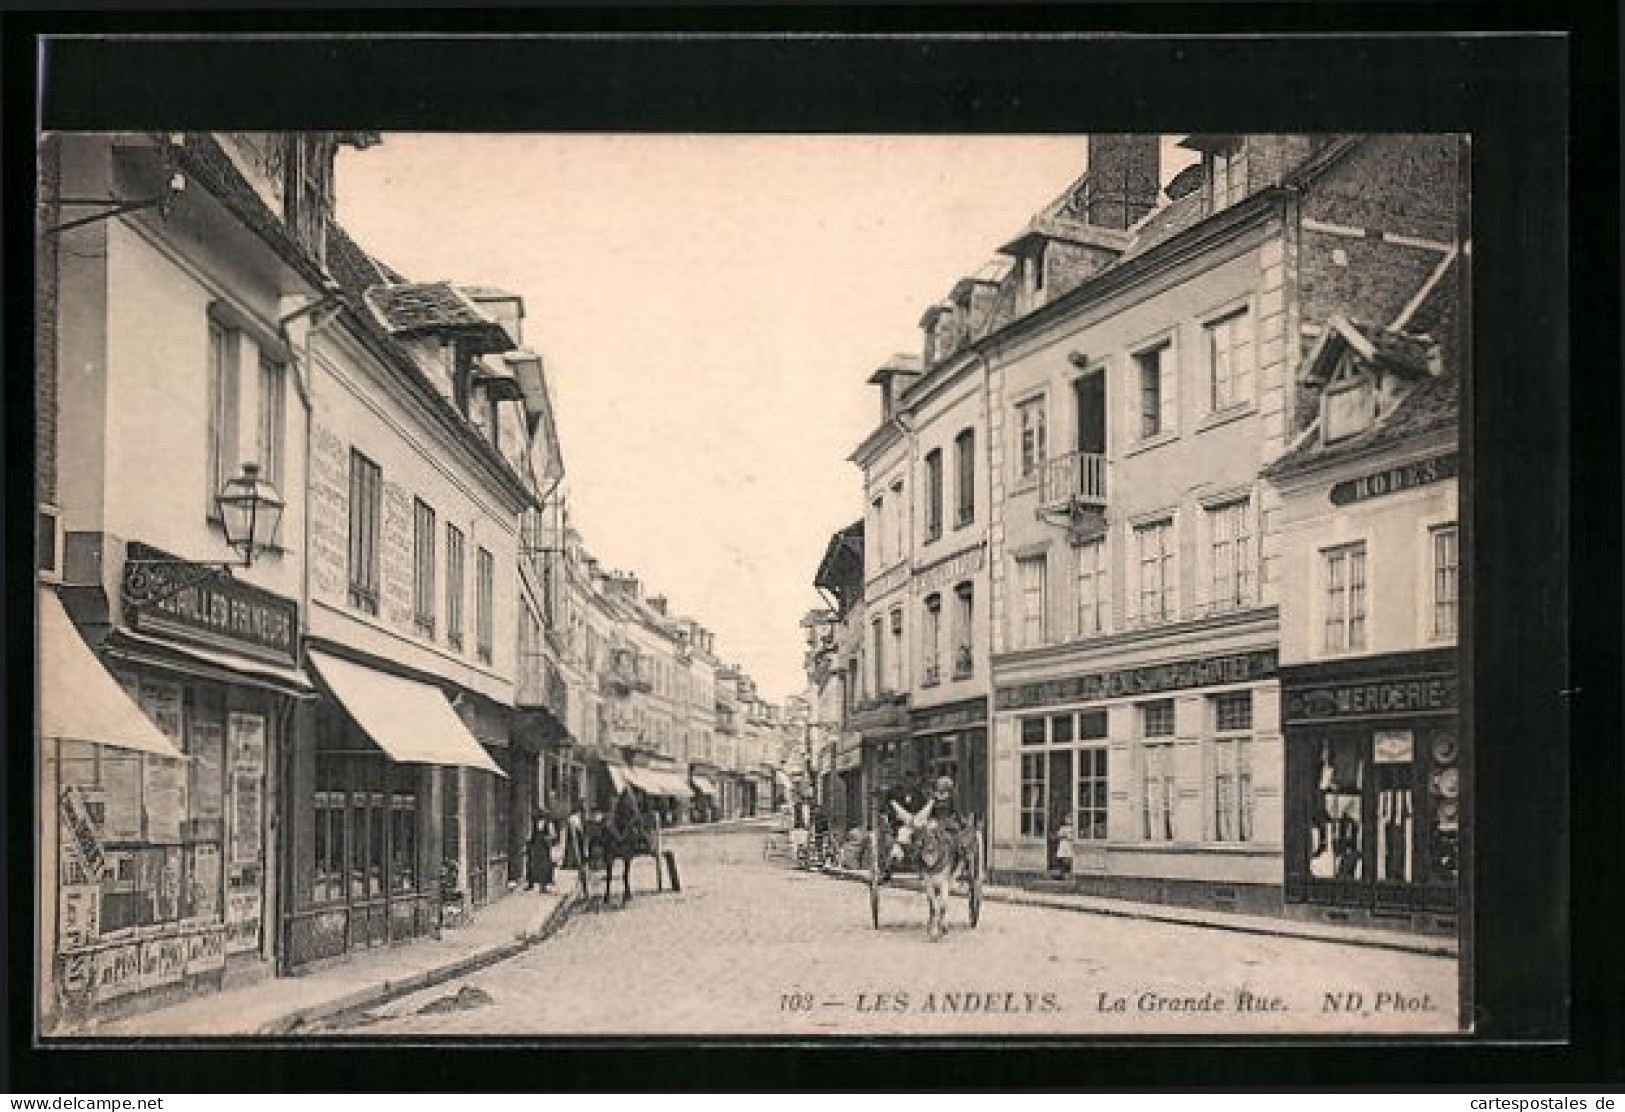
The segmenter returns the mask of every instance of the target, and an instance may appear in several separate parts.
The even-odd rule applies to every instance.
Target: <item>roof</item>
[[[1142,253],[1200,222],[1208,214],[1203,190],[1197,189],[1168,204],[1152,210],[1130,230],[1130,243],[1122,256],[1126,259]]]
[[[477,350],[488,352],[509,350],[514,346],[505,329],[493,318],[480,309],[471,298],[448,281],[370,286],[365,293],[366,301],[391,333],[398,337],[409,338],[425,334],[451,333],[471,342]]]
[[[1277,479],[1305,472],[1346,459],[1400,446],[1411,440],[1458,427],[1460,405],[1460,380],[1456,375],[1423,378],[1388,415],[1363,432],[1330,445],[1321,444],[1317,436],[1298,446],[1264,469],[1266,478]]]
[[[922,374],[924,369],[922,356],[910,353],[895,353],[876,369],[867,381],[872,384],[879,384],[883,379],[897,374],[914,375]]]

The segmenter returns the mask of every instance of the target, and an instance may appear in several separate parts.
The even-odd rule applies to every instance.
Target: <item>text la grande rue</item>
[[[1202,1014],[1286,1012],[1288,1008],[1280,997],[1259,994],[1244,988],[1230,994],[1208,991],[1198,994],[1167,994],[1155,991],[1125,994],[1103,991],[1097,992],[1096,1010],[1103,1013],[1126,1014],[1131,1012],[1146,1013],[1185,1013]]]

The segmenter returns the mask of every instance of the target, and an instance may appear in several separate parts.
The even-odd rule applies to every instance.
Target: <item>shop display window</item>
[[[1045,837],[1047,832],[1046,795],[1046,771],[1045,756],[1042,752],[1021,754],[1021,800],[1020,833],[1026,837]]]
[[[1251,841],[1253,837],[1253,814],[1252,739],[1253,712],[1251,692],[1237,692],[1214,697],[1211,701],[1213,716],[1213,736],[1210,742],[1213,814],[1213,838],[1218,841]]]
[[[1077,771],[1077,811],[1076,834],[1080,840],[1103,840],[1107,837],[1108,789],[1107,767],[1108,751],[1103,747],[1079,749]]]

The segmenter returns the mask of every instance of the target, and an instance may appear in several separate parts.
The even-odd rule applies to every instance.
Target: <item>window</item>
[[[1213,838],[1218,841],[1251,841],[1253,837],[1253,790],[1251,770],[1251,737],[1253,717],[1252,695],[1250,691],[1216,696],[1211,701],[1214,718],[1214,732],[1212,744],[1212,795],[1214,811]]]
[[[955,438],[956,489],[956,528],[973,522],[975,510],[975,484],[974,429],[964,429]]]
[[[1159,700],[1139,706],[1141,725],[1142,803],[1143,832],[1145,839],[1153,841],[1171,841],[1174,837],[1174,812],[1176,793],[1173,769],[1174,704],[1172,700]]]
[[[884,667],[885,655],[884,637],[885,639],[884,620],[877,615],[871,622],[872,636],[873,690],[876,696],[888,691],[887,674]]]
[[[901,560],[909,549],[905,533],[906,504],[903,500],[904,485],[900,480],[893,483],[890,490],[893,520],[894,544],[892,551],[892,560]]]
[[[375,616],[378,612],[380,511],[381,503],[381,472],[378,465],[353,448],[350,459],[348,575],[349,582],[348,599],[350,605]]]
[[[957,680],[972,675],[974,664],[974,656],[972,636],[973,602],[973,584],[965,582],[955,586],[954,675]]]
[[[1175,430],[1175,396],[1171,342],[1164,341],[1156,345],[1136,353],[1133,357],[1137,375],[1140,403],[1139,437],[1147,439]]]
[[[1245,499],[1208,510],[1212,578],[1210,603],[1214,609],[1231,609],[1252,603],[1255,573],[1254,554],[1250,525],[1250,501]]]
[[[1169,518],[1139,526],[1135,530],[1139,567],[1138,618],[1141,623],[1152,623],[1172,620],[1177,614],[1177,570],[1175,566],[1176,552],[1173,521]]]
[[[1324,639],[1325,652],[1335,652],[1364,649],[1366,642],[1366,550],[1364,541],[1323,550],[1325,594]]]
[[[934,449],[927,453],[924,460],[926,488],[925,521],[925,538],[927,542],[935,540],[942,534],[943,491],[942,454],[941,449]]]
[[[1047,458],[1047,417],[1044,397],[1037,397],[1021,403],[1017,406],[1017,422],[1020,439],[1018,459],[1019,463],[1018,482],[1036,481],[1039,470]]]
[[[476,652],[480,661],[488,664],[492,662],[493,646],[494,560],[490,552],[482,547],[477,550],[476,585]]]
[[[875,498],[871,505],[873,519],[871,528],[866,531],[866,535],[872,534],[874,541],[875,570],[883,569],[887,566],[886,551],[886,523],[884,496]]]
[[[1045,644],[1045,628],[1047,555],[1040,555],[1016,559],[1017,580],[1021,601],[1017,641],[1020,648],[1032,648]]]
[[[941,606],[941,596],[936,593],[927,597],[924,602],[924,617],[921,637],[922,643],[923,681],[926,685],[936,684],[940,680],[939,646]]]
[[[456,526],[448,523],[446,539],[446,561],[447,565],[446,590],[447,641],[452,647],[460,651],[463,645],[464,553],[464,535]]]
[[[436,516],[433,509],[420,499],[414,499],[414,620],[417,630],[433,638],[435,627]]]
[[[1431,529],[1433,613],[1432,636],[1438,639],[1454,639],[1458,633],[1459,607],[1459,559],[1458,528],[1454,523]]]
[[[219,517],[219,509],[214,499],[227,481],[237,474],[238,446],[237,440],[239,379],[237,371],[239,334],[211,321],[208,326],[208,464],[205,478],[209,486],[205,493],[207,516],[212,519]]]
[[[1021,836],[1042,838],[1047,836],[1047,780],[1046,776],[1047,754],[1043,752],[1023,752],[1021,756],[1021,787],[1020,832]],[[1043,719],[1037,719],[1041,729]]]
[[[1237,141],[1224,148],[1216,150],[1210,155],[1209,166],[1210,193],[1213,211],[1225,207],[1241,199],[1245,191],[1247,173],[1245,152],[1241,143]]]
[[[1109,752],[1103,745],[1079,749],[1077,757],[1077,784],[1075,836],[1081,840],[1103,840],[1107,839],[1108,795],[1107,761]]]
[[[259,367],[260,380],[257,459],[262,477],[280,490],[283,482],[285,447],[285,393],[286,373],[284,365],[262,355]]]
[[[1105,541],[1094,541],[1078,547],[1077,610],[1077,633],[1080,638],[1108,632],[1109,627],[1110,596],[1107,575]]]
[[[1214,411],[1248,403],[1253,400],[1254,352],[1253,328],[1250,312],[1245,308],[1208,323],[1205,327],[1210,366],[1211,406]]]
[[[894,608],[890,613],[890,623],[892,643],[889,661],[892,667],[890,691],[900,691],[904,690],[903,613],[902,608]]]

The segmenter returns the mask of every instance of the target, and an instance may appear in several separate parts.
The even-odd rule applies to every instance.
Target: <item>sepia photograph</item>
[[[1455,1036],[1472,1034],[1473,755],[1462,433],[1471,400],[1472,142],[1463,132],[1090,131],[1061,134],[49,130],[39,134],[35,304],[38,675],[34,1002],[38,1035],[50,1041],[620,1036]]]

